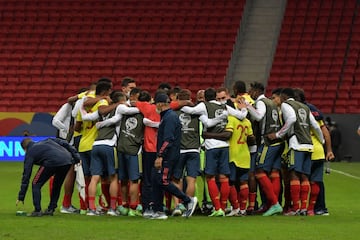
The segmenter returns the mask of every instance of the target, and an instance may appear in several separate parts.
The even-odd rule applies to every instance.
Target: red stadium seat
[[[30,1],[26,3],[9,1],[3,4],[0,58],[0,79],[8,79],[4,95],[12,93],[21,98],[35,98],[27,103],[37,105],[39,99],[32,96],[46,92],[55,93],[53,97],[56,104],[72,94],[81,86],[87,85],[101,76],[106,75],[118,82],[126,75],[136,76],[139,85],[143,85],[152,90],[156,84],[150,81],[167,80],[172,84],[192,85],[192,80],[198,83],[202,79],[215,79],[211,82],[215,87],[222,84],[232,52],[246,0],[232,1],[104,1],[98,0],[88,1],[54,1]],[[323,87],[327,93],[324,97],[341,98],[349,90],[349,99],[358,96],[359,55],[360,41],[360,18],[353,17],[358,6],[356,0],[339,1],[335,0],[304,0],[300,1],[288,1],[267,86],[289,86],[293,84],[318,91]],[[354,111],[353,105],[343,108],[333,101],[321,104],[329,111]],[[58,108],[57,105],[42,101],[43,110]],[[309,100],[318,99],[318,95],[310,93]],[[0,103],[0,109],[4,109],[5,105]],[[20,109],[17,104],[13,109]],[[33,107],[37,111],[42,109]]]
[[[3,16],[3,24],[23,33],[12,37],[3,48],[10,52],[6,55],[13,58],[11,68],[5,68],[9,62],[5,60],[0,62],[1,76],[21,78],[20,84],[8,85],[8,91],[19,90],[26,91],[28,83],[33,84],[29,89],[40,93],[44,91],[56,93],[52,97],[62,99],[73,94],[74,90],[79,88],[78,81],[84,86],[97,78],[105,75],[117,80],[127,75],[138,76],[144,79],[165,78],[175,85],[178,78],[184,85],[188,85],[190,77],[195,74],[200,76],[206,74],[214,76],[220,74],[216,84],[221,85],[231,53],[243,9],[245,4],[245,0],[235,1],[226,1],[190,2],[147,1],[146,4],[140,4],[136,1],[125,2],[93,0],[89,3],[80,1],[71,3],[55,0],[48,2],[29,2],[26,7],[31,15],[24,20],[20,17],[16,18]],[[185,68],[181,70],[172,68],[172,63],[179,58],[188,60],[182,63]],[[186,27],[183,18],[173,16],[181,13],[188,15]],[[102,9],[101,13],[89,11],[95,7]],[[14,14],[21,14],[23,9],[18,11],[14,4]],[[215,61],[208,61],[210,54]],[[205,71],[206,67],[211,67],[212,71]],[[171,50],[164,54],[160,50]],[[173,79],[165,76],[177,75]],[[197,52],[187,51],[191,48]],[[42,108],[34,108],[37,112]],[[49,108],[55,108],[49,103]],[[160,8],[161,16],[157,13]],[[21,4],[18,8],[25,8]],[[208,19],[209,14],[214,17]],[[109,17],[106,21],[103,16]],[[72,11],[67,11],[71,7]]]
[[[274,77],[276,74],[285,72],[289,74],[288,69],[293,69],[292,85],[301,86],[306,89],[315,91],[308,98],[309,101],[316,100],[320,107],[324,106],[329,114],[333,111],[340,113],[346,112],[350,108],[344,107],[344,102],[330,101],[330,99],[348,99],[355,90],[350,86],[354,86],[355,73],[359,60],[360,34],[356,34],[360,29],[360,23],[357,28],[353,26],[353,18],[356,1],[352,0],[348,1],[340,1],[332,0],[328,1],[316,0],[307,0],[303,1],[289,1],[285,13],[272,68],[268,82],[268,86],[272,86],[275,81],[286,83],[286,80],[280,77]],[[349,40],[350,29],[353,33],[352,38],[357,40],[351,43],[347,52]],[[322,93],[325,89],[326,93],[323,97],[330,102],[320,101]],[[291,56],[291,58],[284,60],[284,56]],[[355,111],[353,107],[351,111]]]

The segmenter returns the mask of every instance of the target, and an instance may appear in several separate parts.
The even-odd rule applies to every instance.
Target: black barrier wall
[[[325,117],[330,117],[332,121],[336,123],[339,130],[340,130],[342,138],[342,143],[339,149],[339,155],[338,159],[342,161],[347,161],[360,162],[360,137],[357,133],[357,130],[360,124],[360,114],[326,114]]]

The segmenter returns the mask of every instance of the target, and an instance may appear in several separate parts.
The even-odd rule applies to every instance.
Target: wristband
[[[249,149],[250,153],[256,153],[257,149],[257,145],[251,145],[253,146],[249,146]]]

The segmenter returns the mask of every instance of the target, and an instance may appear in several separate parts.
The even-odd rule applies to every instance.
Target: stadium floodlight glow
[[[24,159],[25,153],[21,146],[21,141],[25,138],[30,138],[28,137],[0,137],[0,161],[23,161]],[[29,137],[35,142],[40,141],[50,137],[44,136],[41,137]]]

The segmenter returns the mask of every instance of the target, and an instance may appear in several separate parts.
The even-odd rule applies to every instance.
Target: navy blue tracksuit
[[[33,180],[32,185],[33,203],[36,212],[41,211],[41,188],[51,176],[54,176],[53,189],[52,188],[50,203],[48,207],[49,210],[54,210],[57,206],[57,202],[59,198],[61,187],[68,171],[73,163],[80,163],[80,156],[76,149],[64,140],[50,138],[45,140],[37,142],[30,142],[25,155],[23,177],[22,175],[21,187],[18,196],[18,200],[24,201],[32,171],[33,165],[38,165],[40,166]]]
[[[161,117],[161,121],[159,126],[157,138],[157,155],[163,157],[162,167],[160,170],[153,168],[152,174],[153,196],[154,204],[153,209],[156,213],[156,211],[163,211],[163,204],[164,190],[184,201],[185,207],[191,200],[186,194],[181,191],[171,182],[172,172],[173,168],[180,157],[181,135],[181,124],[177,114],[173,110],[169,109],[160,113]]]

